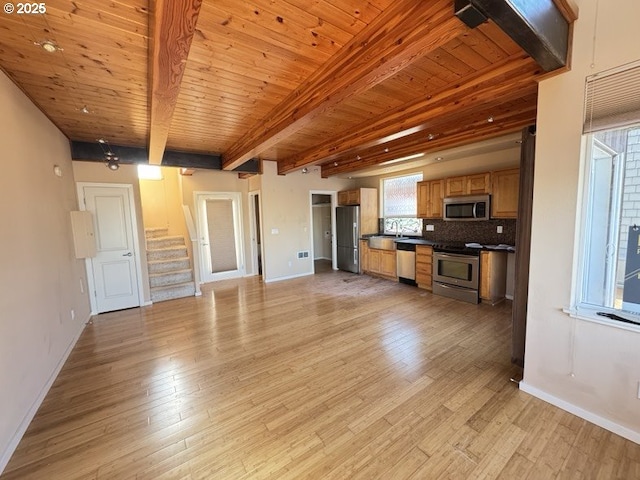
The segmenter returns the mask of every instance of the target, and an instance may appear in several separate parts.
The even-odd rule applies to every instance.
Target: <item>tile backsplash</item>
[[[423,239],[441,242],[477,242],[483,244],[501,244],[515,245],[517,219],[493,219],[486,221],[473,221],[469,222],[461,221],[427,220],[423,220]],[[427,224],[435,226],[433,231],[426,231]],[[497,226],[502,226],[503,230],[502,233],[497,233]]]

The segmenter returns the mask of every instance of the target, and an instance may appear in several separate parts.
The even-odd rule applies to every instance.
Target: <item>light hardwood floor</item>
[[[436,296],[411,286],[340,272],[329,272],[299,279],[264,285],[256,278],[220,282],[203,288],[203,296],[166,302],[147,307],[96,316],[84,332],[5,471],[1,479],[305,479],[397,479],[474,478],[531,479],[561,478],[640,479],[640,446],[523,393],[509,379],[515,372],[510,363],[510,306],[471,305]]]

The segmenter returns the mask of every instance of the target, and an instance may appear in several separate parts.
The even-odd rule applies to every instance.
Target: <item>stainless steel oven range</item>
[[[479,304],[479,250],[461,247],[434,246],[433,259],[433,293],[472,303]]]

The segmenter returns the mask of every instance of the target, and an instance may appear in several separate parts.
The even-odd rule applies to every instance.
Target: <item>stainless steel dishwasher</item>
[[[415,255],[416,245],[411,243],[398,242],[396,243],[397,255],[397,274],[399,282],[400,282],[416,286],[415,278],[416,274]]]

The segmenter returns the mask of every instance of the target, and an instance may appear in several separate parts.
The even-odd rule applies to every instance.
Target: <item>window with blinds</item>
[[[583,132],[585,136],[583,187],[581,233],[579,251],[580,264],[578,268],[575,309],[580,315],[604,317],[627,324],[640,324],[640,62],[586,78]]]

